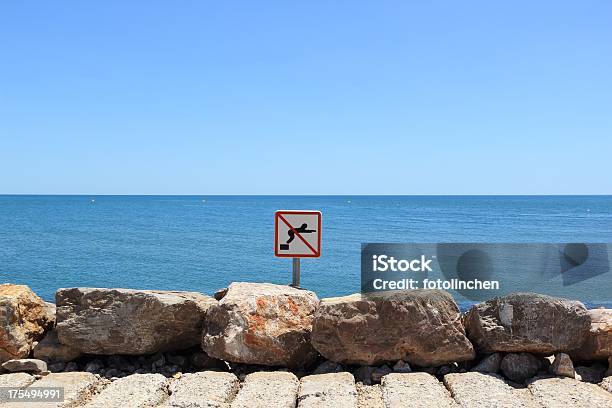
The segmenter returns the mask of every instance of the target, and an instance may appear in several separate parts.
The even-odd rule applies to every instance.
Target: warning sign
[[[283,210],[275,212],[275,256],[280,257],[290,257],[294,258],[307,257],[320,257],[321,251],[321,235],[322,217],[320,211],[310,211]]]

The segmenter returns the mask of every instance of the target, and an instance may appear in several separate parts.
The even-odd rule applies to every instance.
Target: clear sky
[[[612,1],[242,1],[103,1],[4,1],[0,6],[0,193],[114,194],[612,194]]]

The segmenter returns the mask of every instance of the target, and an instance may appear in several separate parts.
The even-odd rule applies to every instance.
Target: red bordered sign
[[[282,210],[275,212],[275,256],[278,257],[304,258],[321,256],[321,238],[322,216],[320,211]]]

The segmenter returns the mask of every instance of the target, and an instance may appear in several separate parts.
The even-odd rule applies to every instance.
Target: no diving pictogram
[[[320,211],[310,211],[283,210],[275,212],[275,256],[296,258],[305,257],[321,257],[321,237],[322,217]]]

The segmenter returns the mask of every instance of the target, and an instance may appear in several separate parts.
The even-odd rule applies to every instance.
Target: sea
[[[291,283],[292,260],[274,257],[274,214],[276,210],[318,210],[322,212],[322,253],[320,258],[301,260],[301,286],[314,291],[321,297],[339,296],[360,292],[360,252],[362,243],[449,243],[453,242],[518,243],[612,242],[612,196],[208,196],[0,195],[0,282],[27,284],[46,301],[53,301],[56,289],[74,286],[197,291],[209,295],[235,281]],[[588,300],[588,289],[574,294],[574,298]]]

